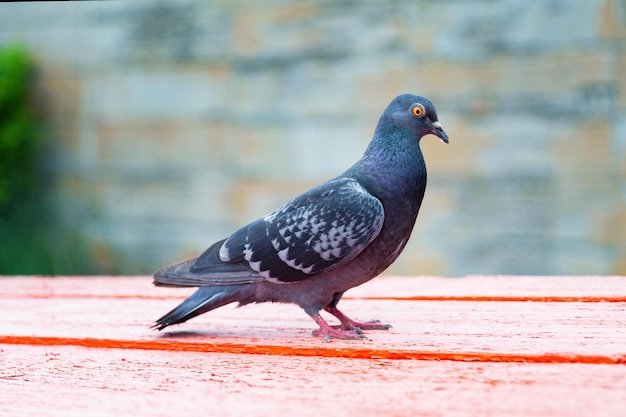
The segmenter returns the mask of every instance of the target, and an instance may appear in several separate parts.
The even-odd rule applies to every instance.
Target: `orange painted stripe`
[[[614,356],[576,354],[572,355],[555,353],[539,354],[528,354],[473,352],[439,352],[373,349],[360,347],[348,348],[327,346],[295,347],[238,343],[199,343],[168,340],[147,340],[141,341],[87,338],[40,337],[34,336],[0,336],[0,344],[43,346],[74,346],[90,348],[123,349],[132,349],[162,351],[206,352],[218,353],[255,354],[290,356],[345,358],[360,359],[424,360],[451,361],[496,362],[553,363],[606,364],[626,364],[626,353]]]
[[[355,297],[351,299],[378,300],[407,301],[461,301],[484,302],[585,302],[589,303],[606,302],[626,302],[626,296],[473,296],[469,295],[465,296],[421,296],[396,297],[365,297],[359,298]],[[344,297],[344,299],[350,299],[350,297]]]
[[[342,298],[345,300],[369,300],[392,301],[458,301],[481,302],[571,302],[594,303],[602,302],[619,303],[626,303],[626,296],[527,296],[523,295],[515,296],[474,296],[470,295],[450,296],[439,296],[417,295],[415,296],[379,296],[354,297],[348,296]],[[109,299],[127,299],[150,300],[184,300],[187,296],[161,295],[144,295],[136,294],[134,295],[114,294],[20,294],[19,299],[100,299],[104,300]],[[0,299],[5,298],[16,298],[15,294],[0,294]]]

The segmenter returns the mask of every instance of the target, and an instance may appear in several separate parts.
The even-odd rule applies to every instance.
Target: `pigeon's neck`
[[[375,260],[373,264],[368,264],[373,274],[377,275],[396,259],[404,247],[413,229],[424,195],[427,179],[425,162],[416,137],[391,130],[382,132],[377,129],[374,138],[362,158],[344,174],[355,179],[371,194],[380,200],[384,207],[385,215],[383,226],[375,244],[367,248],[373,254],[371,259],[387,259],[383,264]]]
[[[381,130],[377,129],[373,139],[362,158],[347,172],[348,175],[353,174],[363,181],[370,192],[380,197],[399,197],[417,200],[418,207],[425,190],[427,176],[425,163],[417,138],[410,137],[402,132],[394,129]]]

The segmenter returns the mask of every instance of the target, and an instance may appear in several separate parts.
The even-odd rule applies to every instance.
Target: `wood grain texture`
[[[369,340],[324,342],[309,335],[316,325],[297,306],[269,304],[222,308],[160,333],[149,329],[151,322],[194,290],[153,288],[148,277],[0,277],[0,396],[0,415],[259,415],[337,416],[352,412],[361,415],[543,415],[565,416],[588,415],[621,416],[626,408],[626,301],[626,277],[475,277],[456,279],[429,277],[382,277],[349,292],[340,306],[357,319],[377,318],[395,325],[390,331],[366,331]]]

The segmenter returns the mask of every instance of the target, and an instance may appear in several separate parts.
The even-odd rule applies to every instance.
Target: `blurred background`
[[[329,1],[136,1],[0,3],[0,274],[147,274],[166,264],[195,255],[247,222],[263,216],[297,194],[342,172],[363,154],[382,110],[398,94],[408,92],[427,96],[436,104],[440,119],[451,140],[447,146],[431,135],[421,141],[429,171],[429,184],[413,236],[403,255],[387,273],[396,274],[463,276],[469,274],[626,274],[626,0]]]

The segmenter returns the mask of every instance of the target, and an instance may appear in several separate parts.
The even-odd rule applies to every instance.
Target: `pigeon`
[[[242,305],[267,302],[293,303],[301,307],[320,327],[312,333],[328,341],[335,339],[364,339],[363,330],[385,330],[392,327],[377,320],[357,322],[346,315],[336,307],[345,292],[376,277],[395,261],[405,247],[411,234],[424,196],[427,179],[426,165],[420,147],[420,139],[429,133],[437,136],[446,144],[449,140],[440,123],[434,105],[425,97],[404,93],[395,98],[384,111],[377,124],[373,137],[361,159],[340,175],[303,193],[269,214],[241,228],[228,237],[213,244],[196,258],[164,267],[154,272],[154,284],[158,286],[199,287],[195,292],[174,309],[157,320],[152,327],[161,330],[233,302]],[[323,310],[336,317],[341,324],[331,326],[319,313]]]

